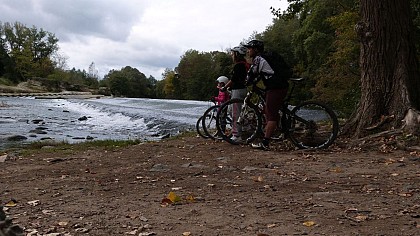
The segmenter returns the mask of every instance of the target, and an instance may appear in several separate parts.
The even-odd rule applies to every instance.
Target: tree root
[[[368,150],[377,149],[382,152],[390,152],[394,150],[419,151],[420,151],[420,137],[409,133],[408,134],[402,129],[397,129],[389,130],[377,133],[363,137],[364,138],[354,139],[346,144],[348,148],[355,148],[363,150]]]

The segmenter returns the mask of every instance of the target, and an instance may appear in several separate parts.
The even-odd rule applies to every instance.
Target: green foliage
[[[359,68],[358,64],[359,50],[359,44],[355,35],[354,26],[358,19],[358,0],[287,0],[290,4],[287,11],[282,11],[273,9],[272,12],[280,18],[289,21],[299,22],[299,27],[294,27],[295,31],[291,32],[293,38],[290,48],[292,48],[295,61],[294,66],[294,70],[297,75],[308,78],[304,88],[298,89],[297,94],[302,100],[313,99],[320,100],[327,103],[340,111],[346,115],[350,114],[359,100],[360,91],[359,84]],[[278,35],[283,32],[277,31]]]
[[[9,80],[5,78],[1,77],[0,78],[0,85],[13,86],[13,83]]]
[[[35,27],[29,28],[18,22],[13,23],[15,24],[8,23],[0,24],[0,30],[1,46],[0,59],[2,67],[2,74],[6,74],[8,78],[16,83],[21,81],[25,81],[30,78],[35,77],[45,77],[52,73],[54,69],[54,64],[51,59],[52,54],[58,50],[58,39],[51,33]]]
[[[333,45],[335,50],[330,54],[325,64],[320,68],[320,72],[317,79],[317,84],[313,91],[317,99],[327,101],[335,107],[339,108],[343,115],[348,116],[355,109],[360,97],[360,72],[358,61],[360,48],[356,34],[353,27],[359,19],[358,13],[354,11],[346,11],[338,15],[329,18],[328,20],[335,29],[336,37]]]
[[[155,97],[155,92],[156,80],[152,77],[146,78],[146,76],[137,69],[133,68],[129,66],[126,66],[119,71],[115,70],[111,70],[104,78],[102,83],[108,87],[114,96],[134,97],[141,98],[151,98]]]
[[[54,70],[54,72],[47,76],[48,80],[54,82],[58,87],[53,90],[59,91],[63,89],[70,91],[82,91],[95,90],[99,88],[99,83],[97,79],[90,76],[84,71],[74,69],[68,71],[64,71],[59,69]]]
[[[170,99],[171,98],[176,98],[175,87],[175,86],[179,87],[179,75],[173,71],[168,68],[167,68],[163,74],[164,79],[159,82],[158,84],[159,88],[156,89],[158,94],[159,94],[158,97]]]
[[[294,33],[300,28],[299,21],[295,18],[289,20],[285,20],[281,18],[273,19],[273,24],[267,27],[267,28],[262,34],[255,36],[262,38],[265,44],[265,48],[270,51],[274,51],[282,55],[286,62],[290,65],[296,64],[295,58],[292,49],[291,51],[292,46],[292,42]]]
[[[173,73],[168,73],[165,78],[165,89],[166,97],[170,97],[179,99],[202,100],[210,98],[212,96],[216,95],[217,91],[215,82],[217,77],[223,75],[229,76],[231,72],[232,60],[228,54],[224,52],[220,52],[216,51],[212,52],[199,52],[195,50],[189,50],[182,56],[177,68],[178,76]]]

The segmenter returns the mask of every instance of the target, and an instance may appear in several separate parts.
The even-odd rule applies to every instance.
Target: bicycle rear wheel
[[[222,138],[218,131],[216,127],[216,121],[217,113],[220,107],[220,105],[214,105],[209,108],[204,112],[201,125],[206,136],[213,139],[221,140]]]
[[[288,131],[289,139],[298,147],[304,149],[326,148],[334,142],[338,135],[339,127],[338,119],[332,109],[321,103],[317,102],[305,102],[292,109],[290,120],[291,118],[290,128]]]
[[[262,129],[262,119],[261,114],[257,106],[253,104],[243,106],[243,99],[232,99],[221,105],[219,112],[217,114],[216,124],[217,128],[221,135],[224,140],[232,144],[247,144],[251,142],[256,139]],[[233,138],[234,134],[238,135],[239,139]],[[236,106],[239,110],[234,110]]]
[[[203,128],[202,127],[202,120],[203,116],[202,116],[197,120],[196,125],[196,130],[199,135],[200,136],[204,138],[209,138],[209,136],[205,133]]]

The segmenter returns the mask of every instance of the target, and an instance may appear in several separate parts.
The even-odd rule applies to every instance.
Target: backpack
[[[270,89],[277,88],[287,88],[288,86],[288,80],[293,74],[291,69],[284,59],[279,53],[272,51],[267,51],[269,52],[265,52],[260,56],[265,59],[274,71],[274,76],[264,81],[264,85],[268,88]]]

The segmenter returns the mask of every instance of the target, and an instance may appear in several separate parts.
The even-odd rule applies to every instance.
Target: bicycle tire
[[[255,140],[261,133],[262,129],[262,115],[257,105],[251,104],[247,104],[244,108],[242,99],[232,99],[221,105],[219,112],[217,114],[216,124],[217,128],[220,133],[222,138],[229,143],[234,145],[241,144],[248,144]],[[236,141],[232,139],[233,135],[234,121],[232,114],[232,108],[235,104],[241,107],[241,109],[239,121],[241,126],[241,130],[240,141]],[[226,122],[226,127],[221,126]]]
[[[339,129],[339,125],[337,117],[333,110],[324,104],[318,102],[308,101],[297,106],[292,109],[290,119],[290,126],[287,132],[288,136],[295,146],[302,149],[316,149],[327,148],[334,142],[338,135]]]
[[[209,138],[209,136],[207,135],[202,127],[202,120],[203,116],[202,116],[197,120],[196,125],[196,130],[199,136],[201,136],[203,138]]]
[[[218,130],[216,126],[217,113],[218,109],[219,111],[220,105],[215,105],[210,107],[204,112],[204,113],[202,117],[202,123],[201,125],[206,136],[214,140],[222,140],[222,137],[219,135]]]

